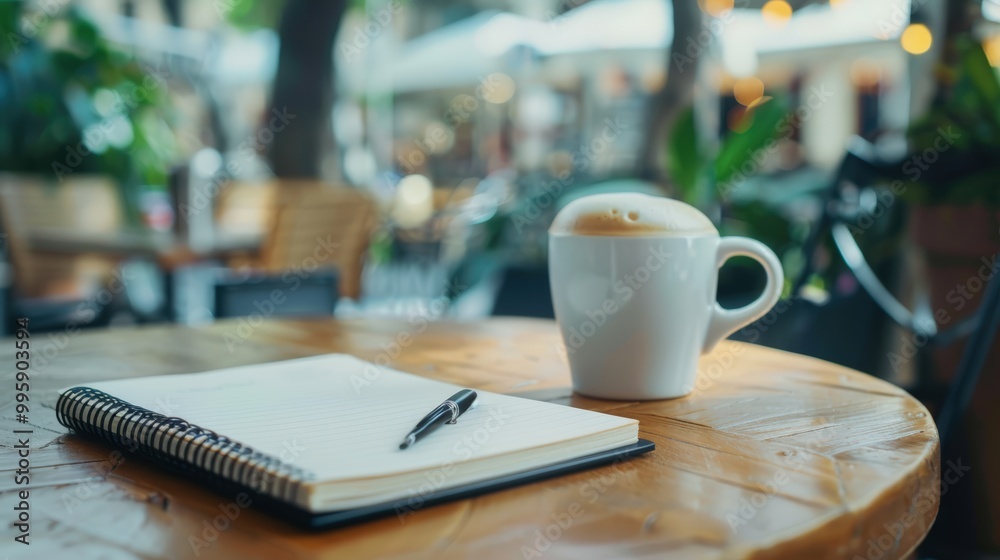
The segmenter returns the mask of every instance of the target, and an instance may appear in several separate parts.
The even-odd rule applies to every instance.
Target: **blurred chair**
[[[5,199],[15,205],[20,218],[27,227],[43,229],[71,229],[90,232],[108,232],[120,229],[124,221],[124,212],[118,187],[112,179],[103,176],[71,175],[58,182],[54,181],[48,182],[22,175],[7,175],[1,181]]]
[[[802,288],[811,272],[811,256],[825,236],[830,235],[840,256],[881,314],[926,343],[918,348],[918,357],[924,362],[915,385],[905,388],[934,411],[940,433],[942,462],[971,457],[971,469],[984,469],[984,460],[971,451],[970,441],[977,432],[984,433],[995,426],[977,426],[960,429],[968,414],[973,396],[979,383],[1000,324],[1000,267],[994,263],[984,297],[975,313],[940,330],[933,320],[920,321],[917,313],[904,306],[883,283],[867,261],[848,227],[858,222],[858,205],[844,199],[841,186],[847,182],[863,189],[882,178],[904,180],[902,162],[882,159],[872,145],[857,138],[850,146],[824,198],[822,214],[803,249],[807,265],[793,284],[793,294]],[[966,557],[966,548],[976,540],[975,528],[980,521],[976,519],[974,486],[964,485],[948,487],[947,498],[943,492],[938,520],[920,547],[921,557]],[[931,349],[952,345],[964,338],[968,340],[954,375],[948,383],[940,383],[930,373],[927,363]]]
[[[218,232],[236,235],[259,235],[264,239],[271,230],[273,225],[279,185],[277,182],[256,183],[234,182],[229,183],[220,193],[215,210],[215,227]],[[226,263],[231,269],[252,268],[259,262],[260,252],[235,253],[227,256]]]
[[[990,306],[985,301],[980,312],[939,331],[932,321],[920,321],[916,312],[910,310],[892,294],[869,263],[849,228],[857,223],[862,210],[857,202],[847,201],[842,188],[847,183],[866,190],[879,179],[906,179],[901,161],[883,159],[873,145],[860,138],[854,138],[824,196],[821,207],[825,209],[802,249],[806,265],[792,283],[792,293],[797,295],[804,286],[813,270],[813,256],[824,237],[830,236],[839,255],[880,314],[916,336],[925,338],[927,343],[920,353],[922,359],[926,360],[927,350],[936,347],[947,346],[969,336],[981,336],[980,330],[990,328],[988,321],[980,321],[981,316],[990,317]],[[921,368],[916,384],[905,388],[926,404],[933,404],[932,409],[939,409],[947,392],[972,390],[958,388],[962,385],[956,381],[943,385],[930,377],[926,366]],[[950,415],[963,416],[968,400],[952,396]],[[978,378],[978,365],[976,373],[963,375],[963,384],[972,383]],[[970,367],[979,359],[969,356],[966,360]],[[942,432],[943,440],[949,434]],[[874,211],[868,210],[867,215],[872,215]],[[868,199],[878,200],[874,195]]]
[[[111,307],[100,302],[107,299],[93,297],[106,283],[118,264],[114,260],[88,255],[51,254],[31,250],[27,240],[33,231],[49,228],[69,228],[75,231],[105,231],[120,226],[121,206],[114,184],[101,178],[83,177],[53,185],[20,176],[5,176],[0,179],[0,230],[4,237],[4,256],[12,268],[11,283],[6,310],[11,317],[29,317],[34,331],[62,329],[71,321],[80,327],[106,325],[110,318]]]
[[[548,269],[540,267],[508,266],[502,271],[498,290],[491,314],[495,316],[518,316],[544,318],[554,318],[554,312],[550,291]]]
[[[214,288],[214,315],[217,319],[258,314],[265,318],[274,316],[291,317],[332,316],[338,299],[338,276],[334,269],[322,268],[296,279],[295,283],[288,282],[290,277],[281,274],[243,273],[226,270],[216,282]]]
[[[272,210],[277,199],[278,190],[280,183],[274,181],[261,183],[250,183],[234,181],[225,186],[220,192],[215,213],[215,220],[217,229],[231,233],[241,233],[248,234],[265,233],[273,223],[273,214]]]
[[[18,175],[0,178],[0,203],[5,209],[5,233],[16,243],[11,263],[15,268],[15,286],[19,295],[25,297],[76,296],[93,290],[95,284],[101,285],[118,265],[114,259],[96,255],[52,253],[32,250],[27,242],[32,233],[47,230],[66,230],[83,233],[97,233],[115,231],[121,227],[124,213],[116,185],[106,178],[84,176],[68,178],[63,182],[50,184]]]
[[[315,181],[278,179],[264,184],[248,184],[234,183],[223,189],[217,206],[216,221],[220,231],[243,233],[264,232],[264,241],[258,253],[238,255],[227,260],[227,266],[236,269],[250,269],[277,275],[290,271],[306,271],[320,267],[337,268],[339,295],[357,299],[360,294],[364,258],[377,221],[376,203],[362,191]]]
[[[260,267],[265,271],[273,273],[332,265],[338,269],[340,281],[339,287],[340,295],[357,299],[361,291],[361,278],[365,255],[377,221],[377,207],[372,199],[360,191],[343,187],[334,187],[312,181],[281,181],[277,187],[277,200],[273,223],[263,245],[260,257]]]

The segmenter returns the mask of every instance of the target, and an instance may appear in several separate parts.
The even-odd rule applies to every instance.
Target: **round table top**
[[[370,360],[385,356],[396,369],[474,388],[520,395],[640,420],[640,436],[657,444],[654,452],[625,462],[350,527],[313,533],[301,531],[253,508],[243,511],[226,531],[206,532],[207,523],[225,506],[223,497],[187,480],[128,457],[115,456],[106,445],[67,435],[50,408],[33,410],[31,463],[32,555],[56,558],[73,549],[75,558],[301,557],[572,558],[676,557],[689,558],[902,558],[921,542],[935,519],[940,494],[938,433],[926,409],[901,389],[873,377],[819,360],[747,344],[724,342],[701,361],[698,388],[681,399],[639,402],[602,401],[573,394],[553,321],[503,318],[479,322],[432,322],[418,315],[404,320],[226,321],[199,328],[148,327],[33,338],[35,356],[32,397],[52,407],[57,388],[88,381],[204,370],[339,351]],[[14,424],[13,395],[5,390],[0,400],[3,446],[7,446]],[[0,485],[0,503],[9,514],[16,487]],[[17,454],[2,453],[0,470],[13,470]],[[14,343],[10,340],[0,350],[8,364],[14,362]]]

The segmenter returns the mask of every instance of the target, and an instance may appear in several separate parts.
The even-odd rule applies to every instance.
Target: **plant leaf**
[[[678,118],[670,134],[667,147],[667,167],[671,178],[678,188],[683,201],[691,203],[696,195],[698,178],[703,168],[704,162],[698,150],[698,141],[693,107],[688,107]]]
[[[1000,131],[1000,82],[998,82],[996,72],[990,63],[980,43],[969,41],[962,45],[962,69],[969,80],[980,100],[986,113],[991,118],[994,129]]]
[[[714,175],[717,183],[725,183],[737,172],[741,170],[746,162],[753,161],[755,156],[760,157],[758,153],[770,146],[770,142],[790,130],[791,121],[787,118],[783,103],[777,100],[772,100],[755,106],[750,110],[753,120],[748,129],[741,133],[732,132],[723,140],[714,167]]]

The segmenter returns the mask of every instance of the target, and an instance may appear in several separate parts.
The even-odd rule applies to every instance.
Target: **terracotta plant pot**
[[[914,206],[911,211],[910,230],[911,239],[925,252],[931,303],[940,330],[944,330],[975,312],[983,298],[985,287],[990,279],[994,255],[1000,254],[1000,212],[980,206]],[[966,417],[965,436],[968,440],[970,457],[961,457],[964,463],[971,466],[969,483],[976,489],[975,502],[977,525],[978,546],[994,550],[1000,549],[1000,476],[1000,447],[996,447],[996,435],[1000,430],[1000,408],[994,402],[1000,391],[1000,345],[994,340]],[[956,372],[966,345],[963,340],[946,347],[933,349],[931,355],[935,381],[949,382]]]

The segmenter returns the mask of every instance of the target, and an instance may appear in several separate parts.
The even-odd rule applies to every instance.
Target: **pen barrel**
[[[441,404],[425,416],[413,429],[411,433],[418,435],[423,433],[437,426],[450,420],[452,415],[451,409],[445,404]]]
[[[405,449],[442,424],[454,421],[471,407],[477,398],[477,394],[471,390],[465,389],[457,393],[434,409],[418,422],[401,445],[400,449]]]
[[[458,406],[459,415],[465,412],[470,408],[477,398],[477,392],[470,390],[463,390],[453,395],[450,400]]]

